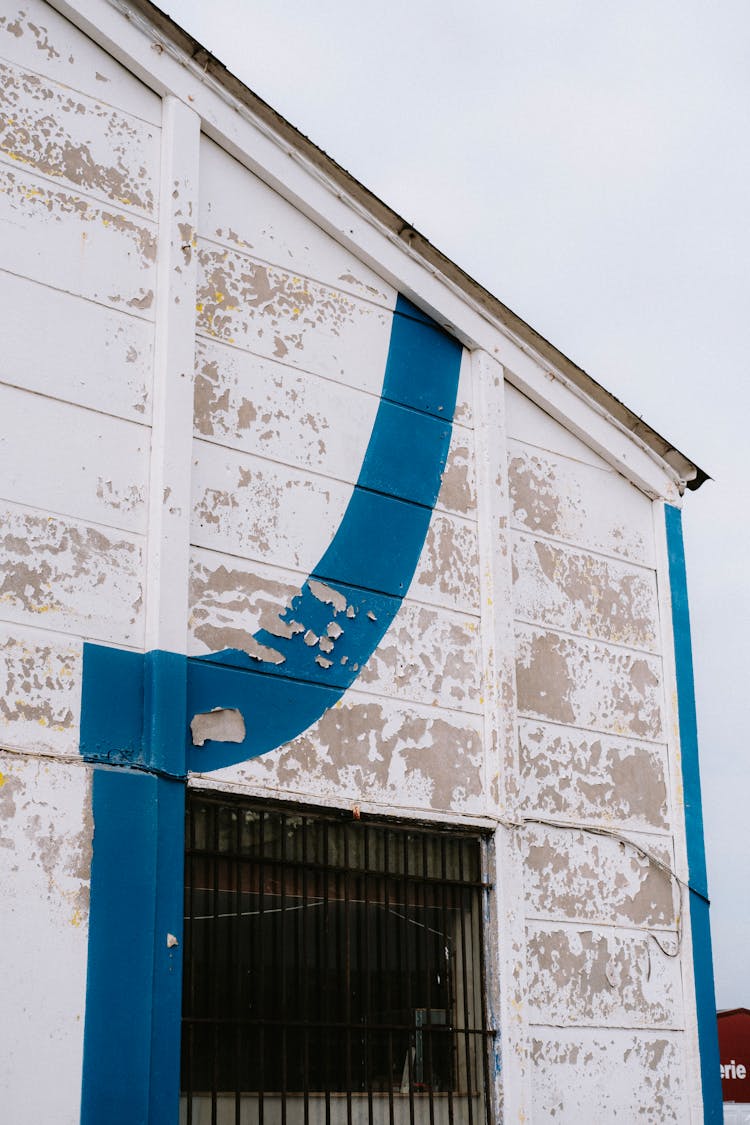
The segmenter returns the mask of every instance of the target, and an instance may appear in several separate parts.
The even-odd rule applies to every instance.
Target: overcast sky
[[[254,90],[484,285],[715,478],[686,499],[685,522],[694,642],[718,1007],[750,1006],[750,756],[747,737],[749,596],[744,570],[750,547],[747,475],[748,354],[745,342],[750,281],[750,3],[741,0],[463,0],[381,0],[376,4],[338,0],[160,0],[164,8]]]

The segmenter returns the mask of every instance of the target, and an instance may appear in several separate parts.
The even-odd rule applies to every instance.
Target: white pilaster
[[[476,421],[476,452],[483,660],[484,664],[483,690],[489,807],[488,812],[499,819],[514,819],[518,790],[518,746],[510,514],[508,486],[504,375],[502,366],[485,352],[475,351],[472,358]],[[528,1084],[526,998],[526,965],[523,881],[518,832],[500,825],[495,835],[494,868],[489,874],[495,888],[489,968],[490,1005],[498,1031],[495,1080],[498,1118],[509,1123],[531,1121]]]
[[[176,97],[166,96],[163,103],[162,151],[160,192],[155,353],[149,507],[146,618],[146,648],[185,652],[187,627],[191,460],[193,421],[193,382],[195,339],[196,245],[200,133],[200,117]]]

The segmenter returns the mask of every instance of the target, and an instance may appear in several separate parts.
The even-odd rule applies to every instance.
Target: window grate
[[[490,1125],[489,1064],[492,1032],[487,1028],[483,923],[487,885],[482,876],[482,838],[479,834],[432,830],[220,799],[191,791],[187,810],[181,1116],[183,1125],[435,1125]]]

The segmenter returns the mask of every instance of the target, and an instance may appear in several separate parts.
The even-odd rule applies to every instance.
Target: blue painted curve
[[[396,616],[417,567],[439,491],[451,437],[461,359],[461,345],[400,295],[394,313],[381,401],[353,494],[332,542],[288,608],[280,614],[278,631],[258,630],[246,651],[235,648],[188,660],[187,679],[188,714],[193,715],[217,708],[237,708],[245,719],[246,735],[243,743],[206,742],[203,747],[186,746],[187,769],[205,773],[267,752],[297,737],[328,710],[353,683]]]

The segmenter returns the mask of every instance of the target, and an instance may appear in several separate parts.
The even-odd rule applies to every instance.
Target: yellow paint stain
[[[80,927],[82,920],[82,916],[80,910],[76,908],[74,910],[70,920],[70,924],[75,927]]]
[[[5,777],[1,771],[0,773],[0,788],[4,787],[5,781]]]
[[[224,298],[224,294],[220,291],[216,291],[215,294],[215,300],[219,303],[223,302]]]
[[[200,313],[201,311],[202,313],[204,307],[202,302],[198,302],[197,304],[196,302],[196,311]]]

